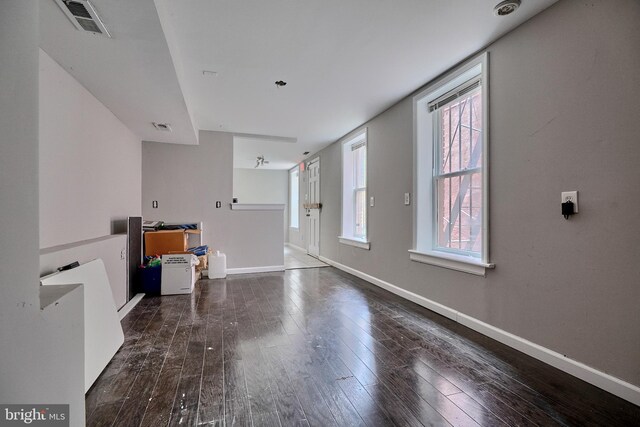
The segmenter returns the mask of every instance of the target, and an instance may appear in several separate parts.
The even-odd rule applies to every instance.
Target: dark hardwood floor
[[[423,308],[332,267],[263,274],[232,276],[226,279],[199,281],[192,295],[145,298],[122,321],[126,341],[86,396],[86,417],[88,426],[242,425],[267,426],[420,426],[424,425],[543,426],[627,426],[640,425],[640,408],[546,365]]]

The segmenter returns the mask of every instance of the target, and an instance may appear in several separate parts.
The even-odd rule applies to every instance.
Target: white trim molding
[[[262,266],[256,267],[234,268],[227,268],[227,274],[229,275],[246,274],[253,273],[274,272],[285,271],[285,265],[277,265],[275,266]]]
[[[118,310],[119,320],[122,320],[138,303],[142,300],[145,295],[144,293],[138,293],[121,308]]]
[[[486,269],[491,269],[495,268],[495,264],[491,263],[485,263],[477,259],[454,254],[449,255],[441,252],[435,253],[425,253],[409,249],[410,259],[414,261],[446,268],[467,273],[486,277]]]
[[[636,405],[640,405],[640,387],[593,368],[563,355],[557,352],[498,328],[446,306],[362,272],[324,257],[320,256],[320,260],[334,267],[351,274],[444,316],[482,334],[580,379],[628,401]]]
[[[339,243],[352,246],[363,249],[368,250],[370,250],[370,242],[368,241],[357,240],[350,238],[342,236],[338,236]]]
[[[489,168],[490,160],[489,156],[490,134],[489,118],[490,112],[489,91],[489,52],[483,52],[457,66],[454,70],[432,82],[412,98],[413,104],[413,248],[421,254],[451,260],[448,255],[455,251],[463,258],[479,255],[478,260],[487,265],[490,263],[489,248]],[[439,237],[436,232],[438,220],[437,185],[438,179],[451,178],[451,174],[436,173],[440,161],[437,146],[437,139],[442,135],[438,119],[438,109],[432,110],[429,105],[454,91],[470,87],[471,82],[479,84],[481,88],[482,110],[482,159],[481,166],[469,164],[469,168],[458,171],[449,171],[458,174],[482,173],[481,224],[478,231],[482,242],[481,252],[450,249],[440,250],[443,242],[438,242]],[[457,270],[461,265],[455,262],[434,261],[425,257],[411,257],[412,260],[436,265]],[[483,276],[485,272],[477,268],[463,267],[458,270]]]

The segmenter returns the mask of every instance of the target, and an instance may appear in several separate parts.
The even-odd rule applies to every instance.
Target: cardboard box
[[[187,248],[187,235],[184,230],[163,230],[161,231],[149,231],[144,233],[145,249],[145,256],[170,254],[172,252],[185,252]]]
[[[207,268],[208,255],[198,256],[199,262],[199,263],[196,267],[196,271],[200,271],[208,269]]]
[[[196,280],[195,262],[198,260],[193,254],[175,254],[171,255],[162,255],[161,295],[190,294],[193,290]]]

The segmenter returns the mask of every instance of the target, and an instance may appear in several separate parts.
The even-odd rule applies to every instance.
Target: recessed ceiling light
[[[204,76],[211,77],[216,77],[218,74],[218,72],[209,70],[203,70],[202,73]]]
[[[157,130],[171,132],[172,130],[170,124],[166,123],[162,123],[152,122],[153,125]]]
[[[494,7],[494,11],[495,15],[500,16],[505,16],[510,14],[514,12],[521,4],[521,0],[507,0],[501,2]]]
[[[278,87],[283,87],[287,85],[287,82],[286,82],[282,80],[279,80],[275,82],[275,85]]]

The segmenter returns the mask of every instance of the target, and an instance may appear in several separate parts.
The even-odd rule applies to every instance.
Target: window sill
[[[413,261],[429,264],[484,277],[486,274],[486,269],[491,269],[495,268],[495,264],[491,263],[486,263],[469,257],[440,253],[426,253],[413,250],[409,250],[410,258]]]
[[[370,250],[370,243],[369,241],[361,240],[340,236],[338,238],[339,242],[343,244],[352,246],[367,250]]]

